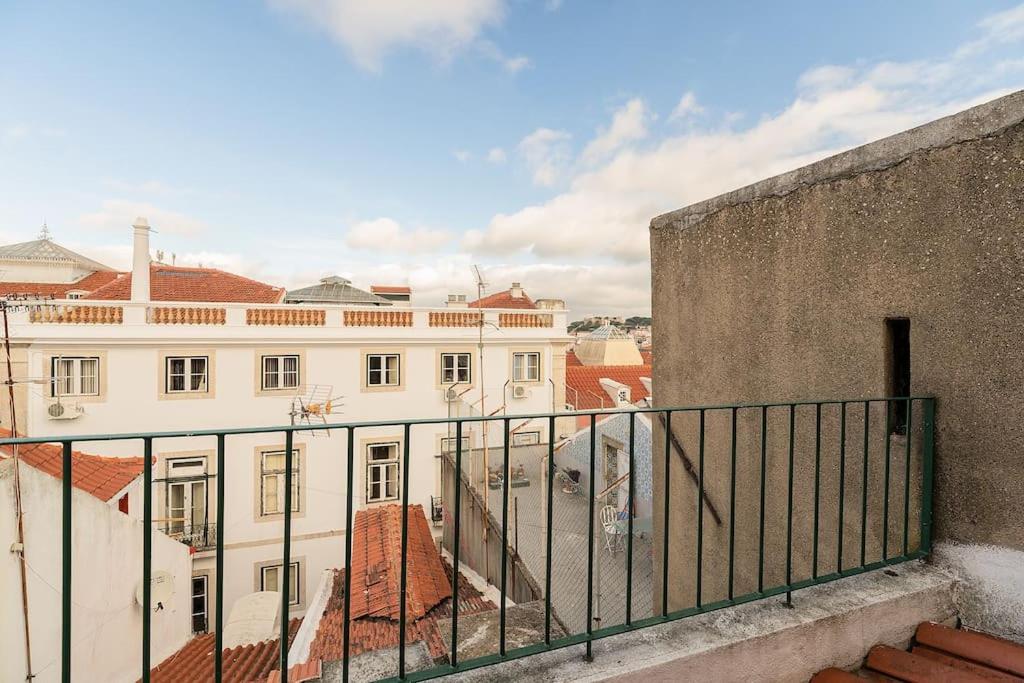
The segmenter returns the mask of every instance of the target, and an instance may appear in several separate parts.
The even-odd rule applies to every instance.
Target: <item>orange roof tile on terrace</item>
[[[216,269],[171,266],[163,264],[151,264],[150,287],[150,297],[152,301],[231,303],[279,303],[284,297],[285,289]],[[125,273],[106,285],[100,287],[84,298],[94,300],[131,300],[132,273]]]

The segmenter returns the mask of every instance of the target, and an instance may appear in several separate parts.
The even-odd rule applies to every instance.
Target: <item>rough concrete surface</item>
[[[938,397],[934,495],[935,533],[942,540],[999,545],[1024,550],[1023,466],[1024,330],[1024,90],[979,107],[655,219],[651,227],[654,333],[660,345],[653,364],[657,405],[668,406],[830,398],[879,397],[889,393],[885,319],[910,319],[911,393]],[[873,406],[869,427],[868,524],[862,528],[863,408],[852,404],[847,434],[842,560],[838,558],[840,443],[837,411],[824,415],[822,469],[820,571],[859,563],[861,534],[867,535],[867,561],[877,560],[884,527],[880,510],[885,492],[879,468],[885,461],[884,412]],[[738,433],[736,544],[740,594],[750,590],[757,562],[759,469],[759,414],[741,410]],[[766,528],[767,586],[779,583],[786,549],[786,417],[784,409],[769,413]],[[674,608],[693,603],[694,486],[676,466],[667,489],[672,503],[670,600]],[[794,580],[805,579],[812,568],[813,409],[796,415],[797,431],[793,542]],[[708,415],[708,492],[719,509],[728,509],[728,415]],[[727,517],[720,527],[705,516],[705,588],[718,595],[726,572]],[[916,548],[921,485],[921,404],[911,426],[909,549]],[[898,479],[890,490],[889,541],[902,546],[904,436],[895,436],[889,466]],[[687,450],[696,453],[696,427],[682,417],[672,422]],[[655,500],[662,500],[667,490],[655,457]],[[660,516],[655,517],[654,566],[659,567]]]
[[[500,633],[499,610],[492,610],[469,615],[460,615],[458,649],[459,661],[465,661],[497,653]],[[543,601],[535,601],[509,607],[506,611],[506,649],[511,650],[543,642],[545,630],[545,606]],[[451,619],[438,620],[438,627],[441,633],[443,642],[451,642]],[[565,635],[557,624],[552,621],[552,638],[559,638]]]
[[[892,568],[895,576],[882,570],[802,590],[794,594],[794,609],[786,608],[781,597],[759,601],[595,641],[593,663],[586,662],[580,645],[453,676],[462,681],[662,681],[765,681],[772,682],[807,681],[814,672],[829,666],[852,668],[859,664],[870,647],[878,642],[906,648],[918,622],[929,620],[948,623],[955,618],[954,583],[950,573],[917,561]]]
[[[965,626],[1024,643],[1024,552],[992,546],[942,543],[937,546],[933,556],[936,563],[949,569],[959,579],[956,600],[960,616]]]
[[[385,679],[397,676],[398,647],[367,652],[354,657],[350,661],[350,682],[360,683]],[[409,672],[428,669],[434,666],[427,647],[423,640],[406,645],[406,665]],[[343,679],[343,660],[324,661],[320,680],[324,683],[340,683]]]

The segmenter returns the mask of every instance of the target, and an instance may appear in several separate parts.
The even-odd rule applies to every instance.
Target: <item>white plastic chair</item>
[[[622,549],[622,539],[623,533],[619,523],[617,510],[611,505],[605,505],[600,512],[600,517],[605,536],[605,548],[609,553],[614,555],[615,552]]]

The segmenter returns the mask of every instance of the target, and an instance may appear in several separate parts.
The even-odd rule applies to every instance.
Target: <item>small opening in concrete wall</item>
[[[888,396],[908,397],[911,392],[910,322],[909,318],[886,318],[886,379]],[[891,434],[905,434],[907,429],[907,402],[898,401],[891,404]]]

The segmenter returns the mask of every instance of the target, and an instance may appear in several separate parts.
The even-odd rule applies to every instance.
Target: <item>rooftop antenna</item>
[[[480,416],[486,416],[485,399],[485,386],[483,370],[484,366],[484,348],[483,344],[484,314],[481,303],[487,284],[479,266],[474,264],[472,268],[476,281],[477,289],[478,321],[478,366],[477,370],[480,384]],[[490,472],[488,443],[489,439],[489,420],[484,419],[482,425],[483,470],[484,486],[489,485]],[[488,535],[485,524],[482,536],[484,546],[485,576],[490,574],[489,570]],[[489,496],[483,495],[484,519],[488,516]]]
[[[333,385],[321,384],[313,384],[298,387],[292,399],[289,414],[292,425],[301,424],[327,424],[328,416],[337,413],[343,405],[341,401],[344,396],[332,396]],[[313,437],[329,435],[329,430],[309,430],[309,435]]]

